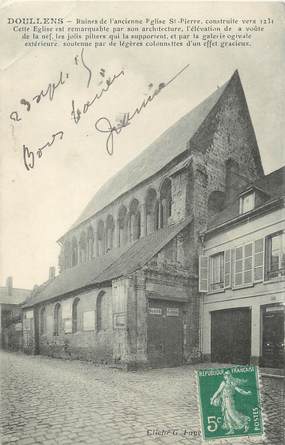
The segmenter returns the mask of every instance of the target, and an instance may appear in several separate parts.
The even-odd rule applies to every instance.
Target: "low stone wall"
[[[79,332],[72,334],[65,334],[56,337],[46,336],[40,336],[39,353],[48,356],[67,359],[77,359],[90,361],[101,364],[109,364],[113,363],[113,350],[111,333],[83,332]]]

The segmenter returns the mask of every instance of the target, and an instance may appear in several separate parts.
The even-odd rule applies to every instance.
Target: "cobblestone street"
[[[67,361],[38,356],[26,356],[22,354],[1,352],[2,383],[1,398],[2,444],[13,443],[22,445],[43,444],[47,445],[52,444],[137,445],[201,443],[195,380],[193,366],[134,372],[129,373],[114,369],[98,367],[92,364],[78,361]],[[282,416],[281,407],[284,395],[283,379],[263,378],[264,408],[271,425],[267,427],[267,441],[253,439],[237,440],[231,443],[261,443],[282,445]],[[171,434],[164,436],[155,434],[155,431],[176,430],[175,435]],[[216,441],[215,443],[230,443],[229,441]]]

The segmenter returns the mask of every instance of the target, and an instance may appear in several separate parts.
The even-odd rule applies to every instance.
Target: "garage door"
[[[211,313],[211,360],[219,363],[250,364],[251,340],[251,314],[249,308],[244,308],[240,309],[216,311]]]
[[[148,326],[147,333],[148,343],[147,347],[148,353],[148,359],[150,364],[155,367],[178,366],[182,364],[183,358],[183,304],[174,302],[161,300],[149,300],[148,313]]]

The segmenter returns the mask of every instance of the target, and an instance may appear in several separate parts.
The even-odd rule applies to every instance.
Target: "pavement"
[[[202,365],[129,372],[95,365],[87,362],[62,360],[39,356],[27,356],[23,354],[1,351],[1,410],[2,444],[32,445],[36,444],[55,445],[84,444],[105,445],[202,444],[195,377],[195,369],[209,366]],[[249,438],[222,440],[217,440],[213,444],[251,444],[284,445],[284,437],[284,379],[272,378],[265,375],[262,379],[262,395],[266,434],[265,438]]]

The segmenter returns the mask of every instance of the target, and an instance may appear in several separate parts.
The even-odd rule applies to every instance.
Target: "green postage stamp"
[[[263,429],[260,396],[258,371],[255,366],[239,366],[227,368],[214,368],[204,369],[197,371],[197,376],[200,405],[200,412],[203,435],[204,440],[223,438],[231,438],[245,436],[259,436],[263,434]]]

